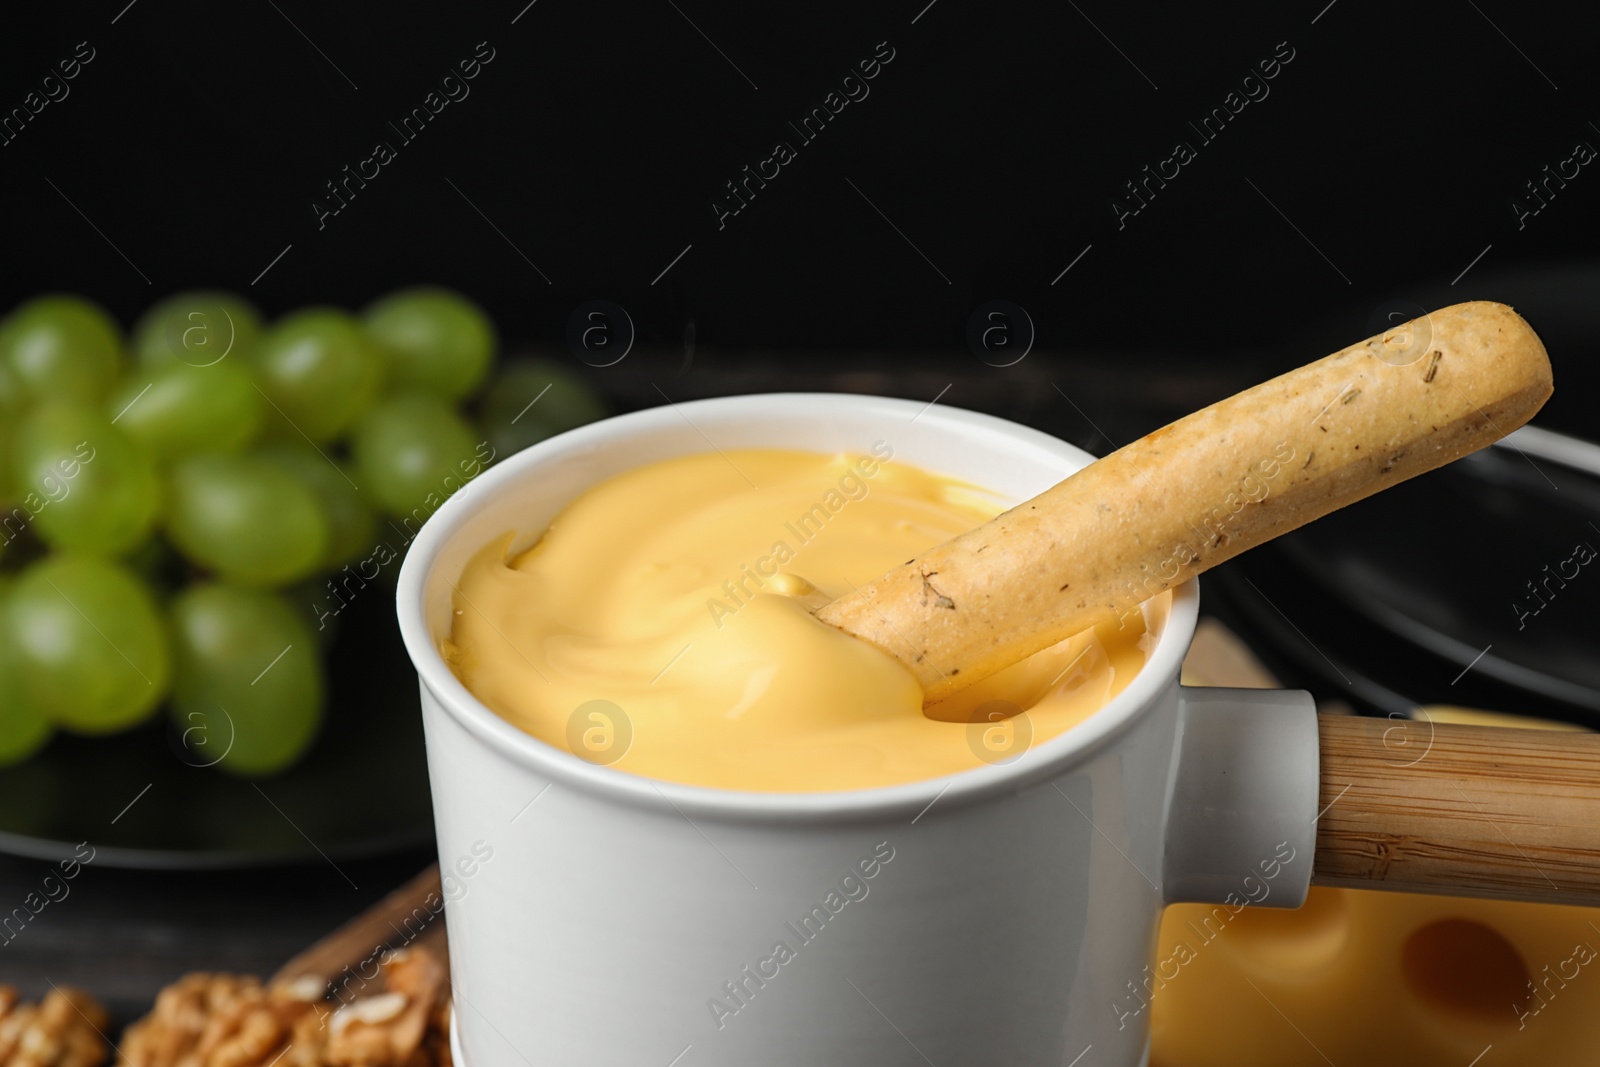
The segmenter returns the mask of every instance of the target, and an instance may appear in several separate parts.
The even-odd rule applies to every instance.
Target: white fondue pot
[[[455,1055],[469,1067],[1047,1067],[1122,1067],[1146,1062],[1154,941],[1164,904],[1214,902],[1224,917],[1246,904],[1299,907],[1310,883],[1318,799],[1318,727],[1306,692],[1182,688],[1177,677],[1196,625],[1198,594],[1192,582],[1176,589],[1143,671],[1089,720],[1003,764],[889,788],[801,794],[735,792],[652,780],[600,766],[523,733],[480,704],[453,675],[437,649],[452,625],[452,588],[472,553],[512,529],[514,552],[532,544],[555,514],[595,483],[652,461],[704,451],[759,447],[866,453],[881,440],[904,462],[1026,500],[1094,458],[1043,433],[993,417],[919,402],[852,395],[792,394],[730,397],[645,410],[574,430],[505,459],[443,504],[415,540],[399,578],[398,607],[405,642],[419,675],[440,860],[447,879]]]

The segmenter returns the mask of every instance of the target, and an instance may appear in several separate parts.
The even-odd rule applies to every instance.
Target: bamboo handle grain
[[[448,967],[445,924],[442,912],[443,890],[439,865],[433,864],[368,909],[291,959],[272,978],[273,983],[292,982],[310,977],[326,983],[343,983],[354,974],[355,989],[345,989],[346,994],[360,991],[375,973],[375,965],[386,948],[423,947],[432,949],[443,966]]]
[[[1600,898],[1600,735],[1361,718],[1321,716],[1321,798],[1313,878],[1314,884],[1592,905]]]
[[[1476,301],[1442,309],[1228,398],[1131,443],[999,517],[927,552],[816,612],[819,619],[880,647],[917,675],[929,704],[1089,626],[1116,619],[1148,599],[1246,550],[1357,500],[1490,444],[1526,422],[1551,394],[1551,373],[1544,347],[1527,323],[1506,305]]]

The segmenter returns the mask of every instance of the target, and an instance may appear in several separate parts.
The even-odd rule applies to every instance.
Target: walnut
[[[423,1051],[431,1067],[454,1067],[449,1038],[452,1006],[452,999],[448,996],[440,996],[429,1023],[429,1027],[423,1042]]]
[[[0,1067],[98,1067],[107,1059],[107,1047],[101,1032],[110,1022],[103,1008],[85,992],[71,988],[54,988],[40,1004],[20,1003],[16,989],[0,985]]]
[[[428,953],[418,950],[396,952],[382,964],[381,972],[386,992],[352,1001],[334,1013],[324,1059],[332,1067],[408,1067],[417,1056],[436,1010],[444,980],[443,967]]]
[[[130,1026],[122,1042],[119,1067],[267,1067],[290,1044],[297,1022],[303,1017],[318,1017],[316,1005],[278,990],[268,990],[254,977],[199,973],[186,976],[159,993],[153,1013]]]
[[[424,949],[395,952],[381,964],[377,990],[336,1007],[323,998],[329,986],[319,978],[299,979],[267,987],[255,978],[215,974],[191,974],[162,991],[151,1014],[128,1028],[117,1067],[451,1067],[448,1046],[448,1002],[444,967]],[[74,1063],[68,1067],[99,1067]],[[0,1067],[10,1067],[1,1056]]]

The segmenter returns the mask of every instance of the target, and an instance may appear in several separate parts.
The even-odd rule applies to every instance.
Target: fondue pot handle
[[[1592,906],[1600,901],[1600,734],[1315,714],[1311,695],[1302,691],[1187,686],[1180,688],[1175,772],[1168,802],[1161,886],[1166,903],[1195,902],[1294,908],[1303,903],[1310,884]]]
[[[1296,690],[1181,686],[1178,698],[1175,768],[1168,798],[1160,888],[1166,903],[1198,903],[1296,908],[1304,903],[1311,879],[1318,807],[1317,771],[1319,752],[1316,709],[1310,693]]]
[[[1594,734],[1342,716],[1319,716],[1320,789],[1313,884],[1587,905],[1600,903],[1600,735]]]

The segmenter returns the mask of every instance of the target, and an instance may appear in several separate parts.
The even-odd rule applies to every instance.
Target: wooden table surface
[[[189,971],[208,970],[268,975],[311,943],[369,907],[436,859],[430,850],[417,850],[381,859],[339,864],[356,889],[328,864],[251,871],[199,872],[120,870],[91,863],[81,869],[65,897],[48,904],[19,929],[13,919],[9,940],[0,939],[0,983],[15,985],[28,999],[38,999],[54,985],[74,984],[88,989],[110,1009],[117,1029],[148,1011],[158,990]],[[0,856],[0,919],[22,904],[55,865]]]

